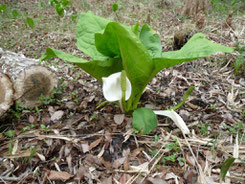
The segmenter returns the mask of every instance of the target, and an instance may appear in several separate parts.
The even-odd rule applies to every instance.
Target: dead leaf
[[[124,121],[125,115],[126,114],[117,114],[115,115],[114,116],[114,122],[119,125]]]
[[[114,161],[112,167],[116,169],[120,167],[124,162],[126,158],[127,157],[123,157],[121,158],[120,158]]]
[[[66,159],[68,166],[70,172],[72,172],[72,157],[70,153],[68,157],[66,157]]]
[[[88,143],[85,143],[81,144],[81,145],[83,153],[89,152],[89,147]]]
[[[40,158],[41,161],[46,161],[46,159],[44,155],[40,154],[37,152],[36,151],[36,155]]]
[[[51,117],[51,121],[57,121],[61,119],[64,114],[64,111],[60,110],[58,111],[56,111]]]
[[[99,145],[103,138],[102,136],[101,138],[100,138],[96,140],[90,144],[89,149],[90,150],[94,148]]]
[[[85,167],[81,167],[81,169],[80,167],[77,173],[75,178],[73,179],[78,180],[80,181],[83,177],[84,179],[84,176],[90,175],[89,172],[89,168]]]
[[[197,164],[195,164],[195,161],[193,157],[194,156],[191,156],[188,154],[185,155],[186,163],[192,167],[193,167]]]
[[[110,176],[110,177],[102,179],[101,184],[112,184],[112,176]]]
[[[15,158],[29,157],[31,154],[30,150],[25,150],[25,151],[18,153],[17,153],[13,155],[4,156],[4,158],[14,159]]]
[[[89,165],[87,166],[97,167],[95,166],[100,166],[101,164],[101,163],[98,157],[90,154],[88,154],[85,158],[83,162],[83,163]]]
[[[130,159],[135,159],[135,157],[139,154],[140,154],[143,149],[144,148],[141,147],[134,149],[130,157]]]
[[[30,115],[28,119],[29,123],[33,124],[34,123],[37,121],[37,117],[35,116]]]
[[[19,145],[18,147],[19,143],[18,138],[14,143],[14,144],[11,154],[14,155],[18,152],[18,149]]]
[[[149,167],[148,169],[149,164],[150,163],[146,162],[142,164],[137,166],[130,166],[130,170],[131,169],[135,171],[140,172],[149,173]]]
[[[188,184],[195,184],[197,182],[198,178],[197,172],[196,171],[192,169],[192,170],[187,171],[184,175],[184,178]]]
[[[112,163],[108,161],[104,160],[103,156],[102,158],[101,156],[100,161],[106,168],[112,168]]]
[[[55,111],[55,110],[53,106],[49,106],[48,109],[48,111],[51,113],[49,114],[53,114]]]
[[[129,174],[122,174],[122,177],[121,175],[119,182],[120,180],[120,184],[126,184],[127,182],[128,181],[129,181],[131,177],[130,176]]]
[[[147,181],[152,183],[153,184],[166,184],[168,183],[164,180],[160,178],[150,178],[152,177],[148,178],[148,180]]]
[[[73,175],[69,174],[68,172],[64,172],[60,171],[61,172],[57,171],[51,170],[48,175],[49,180],[54,181],[62,180],[66,180],[70,179]]]

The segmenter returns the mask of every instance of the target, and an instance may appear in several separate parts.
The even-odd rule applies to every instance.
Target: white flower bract
[[[185,134],[190,134],[190,131],[185,123],[181,117],[173,110],[165,110],[161,111],[162,110],[158,111],[154,111],[155,114],[158,115],[166,116],[172,119],[177,126],[179,128],[180,128],[184,135]]]
[[[103,94],[106,100],[110,102],[117,101],[121,100],[122,96],[121,83],[121,72],[117,72],[107,77],[102,77],[103,85]],[[132,89],[131,84],[128,78],[126,76],[126,87],[125,100],[127,100],[130,98],[131,92]]]

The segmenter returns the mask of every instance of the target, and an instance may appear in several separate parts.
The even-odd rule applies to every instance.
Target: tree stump
[[[0,47],[0,67],[3,73],[8,75],[11,79],[12,83],[13,83],[14,93],[13,99],[18,103],[23,101],[23,107],[34,107],[40,104],[40,97],[41,95],[45,96],[49,96],[53,91],[54,87],[56,87],[58,82],[57,77],[48,67],[43,65],[39,64],[39,60],[27,58],[22,54],[18,54],[8,51],[3,51]],[[8,91],[7,88],[5,91],[1,90],[0,92],[0,96],[5,96]],[[0,86],[4,86],[4,83],[0,83]]]
[[[8,110],[13,103],[13,99],[14,91],[12,82],[9,77],[5,74],[1,72],[0,73],[0,117]]]

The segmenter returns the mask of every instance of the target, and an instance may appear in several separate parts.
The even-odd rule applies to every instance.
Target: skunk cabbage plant
[[[176,51],[162,52],[161,41],[159,35],[146,24],[140,28],[138,23],[132,26],[128,26],[96,16],[91,12],[80,14],[76,30],[77,48],[92,59],[90,61],[52,48],[47,48],[46,53],[43,55],[42,60],[57,57],[65,61],[74,63],[101,82],[103,82],[103,93],[105,98],[109,101],[119,101],[121,109],[125,112],[132,112],[136,110],[141,96],[147,85],[159,71],[165,68],[169,68],[178,64],[209,56],[217,52],[231,53],[234,49],[213,42],[205,38],[205,34],[199,33],[195,34],[180,50]],[[175,120],[181,118],[176,116],[173,110],[166,113],[156,113],[162,115],[166,115],[171,118],[171,114],[174,116]],[[155,115],[153,111],[145,111],[141,108],[140,112],[149,113],[149,116]]]

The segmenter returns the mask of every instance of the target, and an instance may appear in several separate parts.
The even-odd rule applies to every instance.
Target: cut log
[[[54,87],[56,87],[58,82],[57,77],[54,72],[48,67],[44,65],[39,64],[39,60],[27,58],[22,54],[18,54],[8,51],[4,51],[0,49],[0,68],[2,69],[3,73],[8,74],[13,82],[14,89],[15,91],[14,96],[14,100],[18,103],[23,101],[23,107],[32,107],[40,105],[40,97],[41,95],[45,96],[49,96],[53,91]],[[1,96],[1,91],[0,94]]]
[[[14,93],[12,81],[10,79],[7,75],[0,72],[0,117],[8,110],[13,103],[13,95]]]

